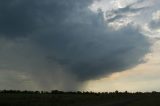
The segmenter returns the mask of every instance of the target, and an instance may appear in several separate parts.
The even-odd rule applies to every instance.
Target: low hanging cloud
[[[5,70],[13,70],[17,73],[21,73],[23,76],[27,77],[25,82],[26,84],[32,82],[31,88],[32,86],[37,84],[39,88],[46,89],[57,89],[70,90],[77,89],[82,86],[81,84],[86,81],[103,77],[112,73],[122,71],[133,67],[143,62],[143,58],[149,51],[150,44],[148,38],[143,35],[138,28],[130,24],[117,30],[114,29],[107,26],[107,23],[103,17],[103,13],[99,12],[98,14],[91,11],[88,7],[94,1],[90,0],[29,0],[16,0],[14,1],[10,0],[5,1],[0,1],[0,36],[1,40],[0,53],[0,71],[4,73]],[[8,85],[11,83],[17,83],[11,80],[7,80]],[[17,77],[13,74],[14,78],[22,79],[22,77]],[[12,88],[12,86],[6,86],[8,87]]]

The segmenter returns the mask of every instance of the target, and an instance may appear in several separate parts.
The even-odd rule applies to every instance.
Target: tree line
[[[0,94],[6,94],[4,93],[15,94],[21,94],[19,93],[24,94],[89,94],[100,95],[104,95],[109,94],[107,95],[112,95],[117,94],[115,95],[120,95],[127,94],[125,95],[129,94],[127,95],[133,94],[131,95],[138,94],[160,94],[160,92],[155,91],[149,92],[127,92],[129,91],[121,92],[117,91],[113,92],[99,92],[85,91],[66,91],[68,92],[58,90],[44,91],[36,91],[22,90],[0,90]]]

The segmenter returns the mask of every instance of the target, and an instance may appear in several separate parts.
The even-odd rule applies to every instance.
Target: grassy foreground
[[[83,92],[68,92],[56,91],[48,92],[40,91],[42,92],[36,91],[16,91],[8,90],[10,91],[2,90],[4,91],[0,91],[0,106],[160,106],[160,93],[156,92],[148,93],[143,93],[139,92],[135,93],[121,92],[117,92],[119,91],[114,92],[106,93],[108,92],[103,93]]]

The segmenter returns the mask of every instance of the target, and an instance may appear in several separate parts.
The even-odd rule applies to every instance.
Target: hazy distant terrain
[[[0,96],[0,106],[160,106],[160,93],[156,92],[148,93],[129,93],[125,92],[121,93],[122,92],[103,93],[81,92],[64,92],[56,91],[48,92],[44,92],[34,91],[36,92],[28,91],[5,91],[1,91]]]

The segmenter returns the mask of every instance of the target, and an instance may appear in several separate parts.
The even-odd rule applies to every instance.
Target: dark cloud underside
[[[142,62],[143,57],[149,50],[149,43],[147,38],[141,34],[139,30],[131,25],[125,27],[118,30],[116,30],[109,28],[103,18],[102,13],[94,13],[90,11],[88,7],[92,2],[92,0],[13,0],[6,0],[8,1],[0,0],[0,34],[3,46],[1,45],[0,62],[6,65],[2,66],[1,64],[1,69],[7,69],[14,70],[20,72],[30,73],[33,80],[39,83],[48,84],[49,85],[54,83],[55,89],[57,85],[61,87],[68,86],[72,86],[68,83],[75,78],[78,83],[73,86],[77,86],[81,81],[85,81],[91,79],[99,78],[107,74],[111,74],[111,73],[124,70],[132,67]],[[64,75],[64,79],[60,81],[60,77],[62,77],[62,74],[58,74],[60,69]],[[67,79],[72,79],[67,82],[64,81]],[[65,88],[68,89],[73,89],[71,88]]]

